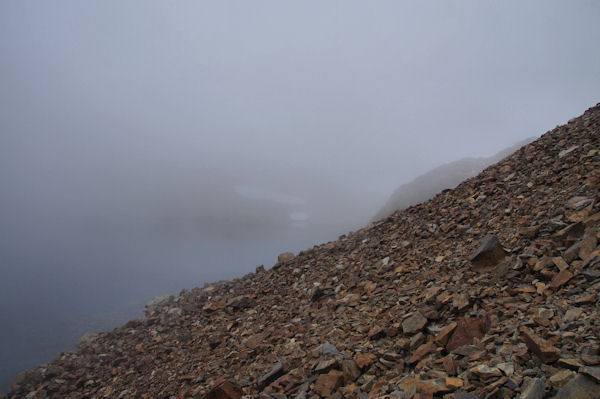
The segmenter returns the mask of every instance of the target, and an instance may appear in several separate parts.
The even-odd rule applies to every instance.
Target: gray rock
[[[578,375],[572,379],[560,389],[554,399],[600,399],[600,384],[596,383],[593,378],[587,376],[582,374]]]
[[[339,368],[338,367],[338,361],[335,359],[326,359],[319,361],[319,362],[315,367],[315,373],[319,374],[326,373],[330,370]]]
[[[293,260],[295,257],[295,255],[291,252],[285,252],[278,255],[278,263],[284,263]]]
[[[581,196],[576,196],[568,200],[567,205],[570,208],[576,210],[580,210],[582,209],[593,202],[594,201],[590,198]]]
[[[309,387],[309,383],[307,382],[303,384],[302,384],[296,396],[295,395],[295,399],[306,399]]]
[[[335,346],[329,343],[326,343],[321,346],[321,351],[323,355],[335,356],[340,355],[340,353]]]
[[[453,398],[456,399],[479,399],[479,396],[473,393],[460,392],[456,392],[453,394]]]
[[[563,321],[565,322],[569,322],[577,320],[581,315],[583,310],[580,308],[574,307],[569,309],[568,309],[564,316],[563,317]]]
[[[526,387],[521,394],[520,399],[541,399],[544,397],[546,384],[546,379],[542,377],[543,378],[536,378],[532,379]]]
[[[168,302],[173,298],[173,295],[168,295],[164,294],[166,295],[160,295],[147,302],[146,307],[149,308],[160,306]]]
[[[402,323],[402,329],[405,334],[413,334],[423,329],[427,322],[427,319],[419,312],[415,312],[414,314],[405,319]]]
[[[600,367],[591,367],[587,366],[581,368],[580,371],[584,374],[591,377],[596,380],[597,383],[600,383]]]
[[[98,334],[89,332],[87,332],[77,341],[76,346],[80,349],[82,349],[88,346],[97,340],[98,336]]]
[[[559,159],[564,157],[575,150],[580,146],[577,145],[573,145],[575,146],[572,146],[567,149],[560,151],[558,155]]]
[[[257,386],[259,390],[262,390],[278,378],[283,375],[284,371],[284,367],[280,361],[279,363],[275,364],[271,370],[266,374],[261,377],[257,380]]]

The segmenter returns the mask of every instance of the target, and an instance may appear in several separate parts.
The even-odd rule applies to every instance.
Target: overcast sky
[[[192,170],[206,168],[253,171],[276,169],[316,175],[356,189],[387,194],[412,177],[442,163],[466,156],[487,156],[523,138],[541,134],[600,101],[600,3],[596,1],[443,1],[429,2],[375,1],[60,1],[0,1],[0,165],[9,179],[50,169],[57,176],[75,174],[90,176],[149,164],[174,165]]]

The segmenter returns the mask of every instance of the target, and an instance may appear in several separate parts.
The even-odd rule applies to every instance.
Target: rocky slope
[[[374,219],[378,220],[388,216],[397,210],[402,210],[431,198],[442,190],[453,188],[465,180],[475,176],[485,168],[501,160],[515,151],[534,140],[534,138],[529,138],[499,152],[490,157],[469,158],[465,158],[439,166],[407,183],[402,185],[395,190],[385,204],[377,213]]]
[[[273,268],[167,297],[156,298],[146,309],[146,316],[107,333],[83,338],[78,352],[62,354],[56,361],[17,376],[8,398],[241,398],[512,398],[600,398],[600,311],[597,304],[600,287],[599,207],[600,154],[600,103],[564,126],[560,126],[452,190],[446,190],[427,202],[416,205],[339,239],[281,259]]]

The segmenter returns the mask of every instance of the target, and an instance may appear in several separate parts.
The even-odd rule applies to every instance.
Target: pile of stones
[[[452,190],[445,190],[426,202],[395,213],[365,228],[296,254],[282,254],[276,264],[234,280],[216,282],[172,296],[158,297],[147,305],[146,315],[110,332],[84,335],[76,352],[62,354],[56,361],[17,375],[6,398],[204,398],[208,399],[365,398],[600,398],[600,245],[600,103],[580,116],[555,129]]]

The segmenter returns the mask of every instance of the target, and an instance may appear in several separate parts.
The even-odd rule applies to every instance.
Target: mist
[[[525,138],[537,136],[579,114],[600,99],[599,4],[592,1],[470,2],[292,2],[270,1],[237,2],[71,1],[4,1],[0,3],[0,305],[0,390],[5,390],[14,374],[73,348],[77,338],[87,331],[107,330],[142,314],[143,304],[154,296],[252,272],[257,265],[273,266],[280,251],[297,252],[366,225],[397,187],[436,167],[464,157],[487,157]]]

